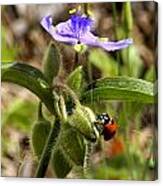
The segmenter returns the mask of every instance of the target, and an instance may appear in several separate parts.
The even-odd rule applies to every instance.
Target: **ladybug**
[[[113,119],[112,117],[111,119],[107,113],[103,113],[99,115],[97,115],[97,116],[95,124],[97,129],[98,129],[99,133],[104,136],[104,140],[107,141],[113,138],[116,133],[118,126]]]

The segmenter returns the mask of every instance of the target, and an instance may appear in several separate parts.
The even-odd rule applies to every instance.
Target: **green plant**
[[[144,104],[154,104],[155,100],[154,83],[137,78],[137,74],[132,77],[124,76],[120,76],[117,70],[117,66],[116,61],[112,57],[108,58],[103,52],[95,53],[91,53],[90,58],[91,63],[95,65],[102,71],[103,78],[95,80],[89,84],[83,83],[88,81],[84,77],[83,66],[79,66],[73,69],[70,75],[64,81],[60,81],[59,77],[59,73],[62,66],[61,54],[56,43],[50,41],[50,43],[43,59],[43,71],[26,64],[17,62],[11,63],[2,63],[2,81],[14,83],[26,88],[35,94],[39,99],[39,103],[40,105],[44,104],[49,112],[53,117],[52,121],[47,121],[42,115],[43,110],[38,109],[39,116],[38,120],[32,129],[32,140],[34,152],[37,157],[37,168],[35,173],[35,177],[44,177],[49,164],[52,167],[56,176],[62,178],[67,176],[67,175],[73,168],[80,167],[82,170],[83,177],[87,177],[87,169],[89,165],[91,149],[92,145],[99,140],[102,134],[95,125],[96,117],[95,110],[89,107],[93,104],[97,105],[101,102],[122,101],[126,103],[123,105],[125,112],[120,114],[120,119],[127,121],[131,118],[127,118],[125,113],[131,114],[133,110],[138,108],[132,108],[130,112],[126,111],[133,103],[137,103],[139,108],[143,105]],[[128,74],[132,74],[133,71],[128,64],[130,57],[125,52],[120,54],[122,59],[129,59],[126,63]],[[125,19],[125,23],[127,24],[127,30],[129,36],[132,28],[132,20]],[[125,5],[125,16],[130,14],[130,4]],[[102,55],[102,59],[106,68],[105,70],[99,62]],[[114,171],[110,168],[112,172],[111,178],[116,177]],[[126,179],[126,172],[122,169],[121,171]],[[123,127],[126,133],[127,135],[127,127]],[[111,64],[107,64],[110,59]],[[116,12],[116,7],[114,7],[115,14]],[[131,157],[128,161],[132,162]],[[80,55],[80,51],[76,55]],[[117,60],[120,58],[117,55]]]

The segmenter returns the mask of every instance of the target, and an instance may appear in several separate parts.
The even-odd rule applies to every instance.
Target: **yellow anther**
[[[77,11],[74,7],[74,9],[69,10],[69,14],[73,14]]]
[[[88,10],[87,13],[89,16],[93,16],[93,12],[90,10]]]

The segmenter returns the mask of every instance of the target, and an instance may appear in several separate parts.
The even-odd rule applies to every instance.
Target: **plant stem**
[[[76,67],[77,66],[79,65],[79,54],[76,50],[75,52],[73,62],[71,69],[72,72]]]
[[[60,123],[58,118],[56,118],[55,122],[52,127],[50,132],[46,143],[42,154],[36,171],[35,177],[40,178],[44,177],[48,166],[51,155],[52,150],[56,142],[56,140],[58,136],[60,129]]]
[[[115,2],[112,3],[113,15],[114,28],[115,34],[115,38],[118,39],[118,32],[116,28],[117,26],[116,16],[117,18],[116,4]]]
[[[39,102],[38,109],[38,120],[40,120],[44,119],[42,112],[42,102]]]
[[[92,66],[90,61],[87,61],[87,68],[88,78],[88,82],[91,86],[91,89],[93,89],[93,83],[92,85],[93,80],[92,71]],[[93,90],[91,93],[91,102],[90,102],[92,106],[93,104]],[[87,60],[87,57],[86,58]]]
[[[116,4],[115,2],[112,3],[113,15],[114,29],[116,41],[117,40],[119,39],[118,36],[117,22],[116,19],[117,15]],[[117,50],[116,55],[116,59],[118,63],[118,75],[122,74],[121,73],[120,70],[120,54]]]
[[[75,64],[78,64],[79,62],[79,53],[77,52],[75,52],[75,59],[74,60]]]
[[[130,38],[132,35],[133,24],[133,20],[132,11],[131,2],[128,1],[123,4],[123,8],[124,24],[123,22],[125,32],[125,36],[126,38]],[[131,71],[130,56],[130,47],[129,47],[125,50],[127,50],[127,54],[126,59],[127,57],[128,70],[128,74],[129,76],[133,75],[130,73],[132,73]]]
[[[91,84],[93,80],[92,73],[92,68],[91,63],[92,62],[88,61],[88,57],[89,53],[87,50],[85,53],[85,63],[87,64],[88,78],[88,83]],[[84,3],[83,5],[83,9],[84,13],[88,18],[89,16],[89,4],[88,3]],[[91,103],[92,105],[92,100]]]
[[[87,64],[88,76],[89,80],[89,84],[91,84],[93,80],[92,73],[92,67],[90,61],[88,61],[88,57],[89,53],[87,50],[85,53],[85,63]],[[88,18],[89,16],[89,4],[88,3],[84,3],[83,5],[83,9],[84,13]]]
[[[86,17],[89,17],[88,8],[88,3],[85,3],[83,4],[84,14],[88,16]]]

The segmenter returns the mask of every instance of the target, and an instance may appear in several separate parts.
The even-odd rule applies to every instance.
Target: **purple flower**
[[[46,16],[41,20],[41,24],[42,26],[55,40],[73,45],[82,44],[95,47],[100,47],[108,51],[112,51],[122,49],[127,47],[133,43],[132,39],[126,39],[115,42],[112,42],[104,40],[99,37],[95,36],[91,31],[93,24],[93,20],[85,15],[81,15],[80,13],[76,13],[76,14],[71,15],[70,19],[64,22],[60,23],[54,27],[52,24],[52,17],[50,16]]]

